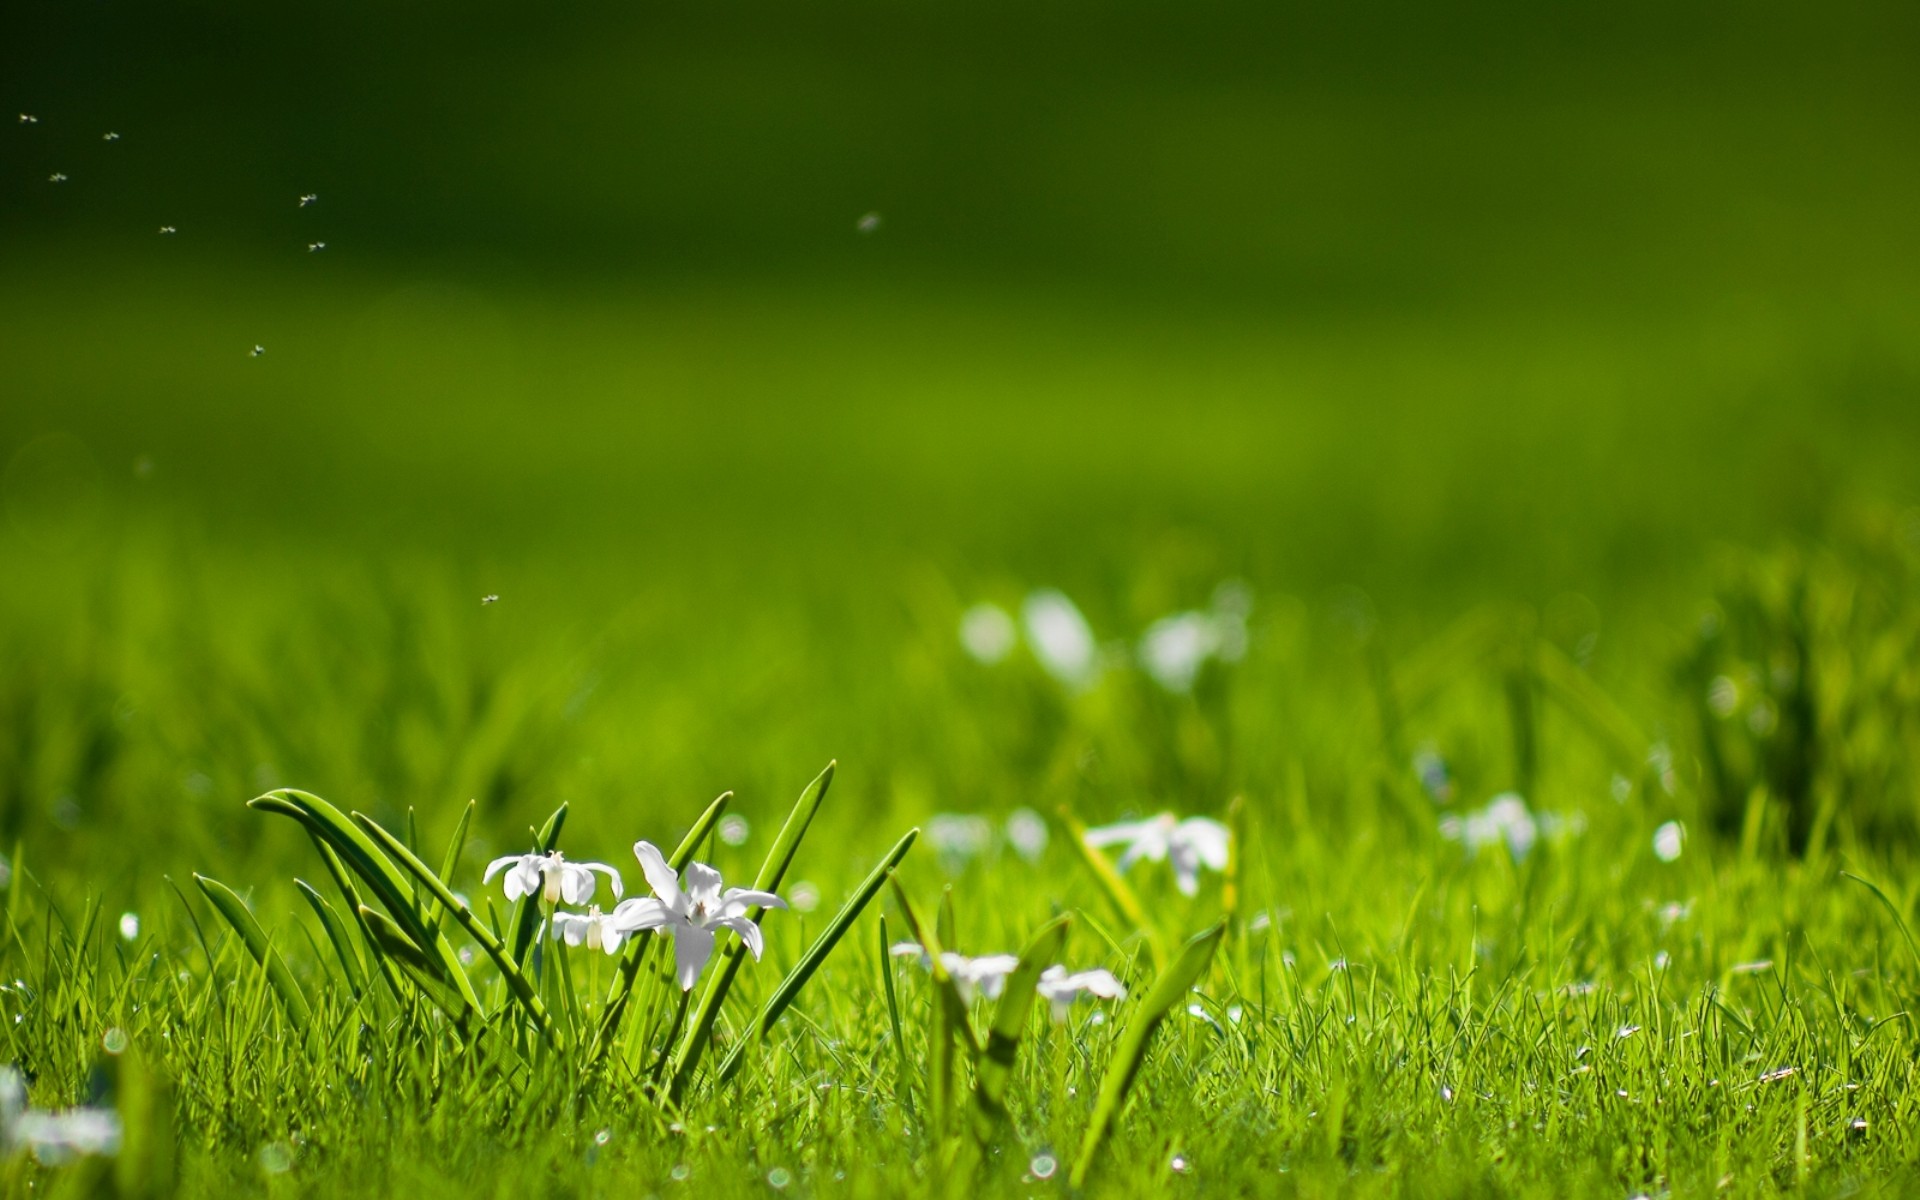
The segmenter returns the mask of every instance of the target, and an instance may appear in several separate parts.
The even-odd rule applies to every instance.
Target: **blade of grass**
[[[463,849],[471,820],[475,809],[475,802],[471,800],[462,811],[454,832],[449,842],[438,877],[441,882],[451,888],[453,875],[457,866],[460,854]],[[440,915],[436,913],[428,917],[426,924],[429,929],[438,932]]]
[[[1137,895],[1106,856],[1086,842],[1086,828],[1070,811],[1062,807],[1059,814],[1068,831],[1070,841],[1106,897],[1124,921],[1144,936],[1157,970],[1166,969],[1167,949],[1164,936],[1148,916]]]
[[[1171,966],[1160,972],[1119,1039],[1107,1071],[1070,1180],[1075,1189],[1081,1188],[1103,1143],[1124,1104],[1148,1050],[1152,1034],[1203,975],[1226,931],[1224,920],[1189,940]]]
[[[366,982],[366,970],[353,946],[343,920],[324,897],[304,881],[296,879],[294,884],[318,917],[339,960],[347,983],[356,999],[362,997]]]
[[[210,902],[239,936],[244,946],[263,970],[281,1002],[290,1024],[304,1037],[311,1023],[311,1011],[305,996],[283,960],[273,948],[268,935],[238,895],[225,885],[206,876],[194,874],[193,879]]]
[[[916,828],[906,833],[876,865],[853,895],[839,909],[832,920],[773,992],[748,1030],[732,1046],[716,1074],[723,1083],[737,1072],[746,1048],[769,1031],[791,1004],[874,897],[884,886],[917,837],[920,830]]]
[[[993,1125],[1006,1115],[1004,1100],[1021,1039],[1027,1027],[1041,972],[1058,961],[1071,923],[1071,914],[1063,914],[1044,924],[1021,952],[1016,968],[1007,976],[978,1064],[975,1090],[979,1117]]]
[[[362,906],[360,914],[381,950],[415,985],[419,992],[452,1020],[465,1037],[479,1017],[477,1007],[470,1004],[466,997],[434,973],[432,960],[408,938],[400,925],[378,910]]]

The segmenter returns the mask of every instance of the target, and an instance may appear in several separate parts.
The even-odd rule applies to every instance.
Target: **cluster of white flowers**
[[[1449,814],[1440,818],[1439,831],[1443,837],[1463,844],[1471,854],[1487,846],[1504,845],[1515,862],[1522,861],[1541,838],[1561,838],[1575,836],[1585,831],[1585,815],[1577,813],[1570,816],[1533,812],[1518,793],[1509,792],[1496,795],[1483,808],[1462,814]]]
[[[34,1109],[28,1106],[26,1086],[21,1074],[13,1067],[0,1068],[0,1140],[9,1148],[28,1147],[39,1161],[53,1166],[85,1155],[112,1155],[118,1151],[123,1134],[119,1115],[110,1109],[81,1107],[60,1111]]]
[[[931,817],[926,824],[926,837],[949,869],[955,869],[992,848],[996,842],[996,831],[992,822],[978,814],[939,813]],[[1017,854],[1029,863],[1038,862],[1051,840],[1047,821],[1032,809],[1021,807],[1009,814],[999,833]]]
[[[1229,860],[1229,831],[1222,823],[1205,817],[1178,818],[1168,811],[1151,818],[1088,829],[1084,835],[1085,844],[1094,848],[1125,845],[1116,866],[1123,871],[1139,860],[1169,861],[1182,894],[1192,896],[1198,893],[1199,868],[1203,865],[1215,871],[1225,871]]]
[[[1039,665],[1069,690],[1085,691],[1097,683],[1106,664],[1090,624],[1069,596],[1053,588],[1031,592],[1020,606],[1020,622],[999,606],[985,601],[966,610],[960,622],[961,644],[974,659],[990,665],[1008,658],[1023,634]],[[1175,693],[1189,692],[1200,670],[1211,659],[1234,663],[1244,656],[1248,641],[1247,620],[1251,605],[1250,590],[1237,580],[1219,585],[1208,608],[1173,613],[1153,623],[1142,636],[1134,656],[1141,668],[1161,686]],[[1125,660],[1126,652],[1121,648],[1113,656]]]
[[[619,953],[630,937],[649,930],[672,936],[675,945],[676,977],[683,991],[691,990],[714,951],[718,931],[734,931],[758,962],[763,950],[762,932],[750,913],[757,908],[786,908],[786,902],[772,892],[726,887],[718,870],[702,862],[689,863],[683,875],[674,871],[656,846],[642,839],[633,848],[653,896],[623,900],[607,913],[591,902],[599,885],[595,873],[607,876],[616,901],[624,894],[620,872],[605,864],[568,862],[558,851],[504,857],[489,864],[483,879],[488,881],[505,869],[504,888],[509,901],[536,895],[550,909],[561,903],[589,906],[586,913],[552,911],[549,918],[553,936],[572,946],[600,950],[611,956]]]
[[[1074,1001],[1083,995],[1106,1000],[1124,999],[1127,993],[1123,984],[1108,970],[1101,968],[1072,972],[1056,963],[1044,969],[1036,985],[1036,991],[1049,1002],[1054,1021],[1065,1022]],[[947,950],[940,957],[941,964],[964,999],[971,1000],[976,994],[993,1001],[1002,994],[1006,979],[1018,966],[1019,958],[1011,953],[971,957]],[[892,956],[917,958],[930,970],[931,958],[919,943],[903,942],[890,947]]]

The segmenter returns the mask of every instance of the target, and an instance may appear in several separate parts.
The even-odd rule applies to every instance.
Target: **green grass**
[[[27,1073],[34,1106],[112,1105],[126,1122],[119,1156],[52,1167],[0,1154],[6,1196],[1007,1196],[1095,1195],[1607,1196],[1904,1195],[1915,1188],[1920,798],[1920,308],[1912,277],[1911,12],[1865,2],[1820,10],[1525,9],[1118,7],[1096,27],[1072,6],[993,5],[913,18],[878,4],[798,17],[773,5],[584,16],[338,6],[337,20],[33,7],[0,61],[38,125],[4,126],[0,190],[0,1060]],[[554,835],[569,858],[616,864],[639,895],[638,838],[819,904],[765,914],[762,962],[721,949],[683,1006],[665,952],[532,954],[487,862]],[[1203,606],[1230,579],[1252,595],[1248,653],[1173,695],[1124,662],[1074,692],[1021,649],[996,666],[972,660],[956,634],[968,607],[1063,588],[1117,660],[1162,616]],[[888,945],[922,943],[1114,970],[1130,993],[1053,1025],[1024,965],[1004,1002],[969,1001]],[[1072,845],[1073,829],[1170,810],[1234,827],[1232,866],[1186,898],[1160,863],[1115,877]],[[1053,824],[1043,856],[942,851],[933,818],[1028,808]],[[1509,790],[1549,821],[1524,859],[1443,832]],[[339,810],[340,879],[294,819],[288,788]],[[794,796],[831,760],[832,790],[791,827]],[[1656,828],[1686,825],[1678,861],[1655,855]],[[744,845],[715,838],[722,810],[751,826]]]

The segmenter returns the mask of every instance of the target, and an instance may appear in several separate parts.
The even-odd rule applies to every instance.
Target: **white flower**
[[[971,607],[963,614],[960,625],[960,636],[963,646],[971,657],[984,664],[993,664],[1002,661],[1012,650],[1017,639],[1017,632],[1013,619],[1005,610],[991,603],[980,603]]]
[[[1216,871],[1224,871],[1229,861],[1229,830],[1222,824],[1206,817],[1191,817],[1181,821],[1169,812],[1141,821],[1120,823],[1087,830],[1083,838],[1088,846],[1097,848],[1124,843],[1126,847],[1116,866],[1124,871],[1139,859],[1169,860],[1181,893],[1190,896],[1197,894],[1199,869],[1202,864]]]
[[[986,818],[976,814],[937,813],[926,822],[926,835],[946,866],[956,870],[967,861],[985,850],[992,843],[993,833],[991,824]]]
[[[1686,834],[1684,826],[1679,821],[1668,821],[1659,826],[1653,836],[1652,845],[1655,856],[1662,862],[1671,863],[1677,861],[1683,853]]]
[[[685,869],[686,888],[655,845],[643,840],[633,848],[655,897],[629,899],[615,908],[610,919],[622,935],[650,929],[665,929],[674,937],[677,979],[683,991],[690,990],[713,953],[716,929],[733,929],[758,961],[764,948],[760,927],[745,914],[754,907],[787,907],[784,900],[770,892],[736,888],[724,889],[722,875],[711,866],[693,861]]]
[[[111,1155],[118,1151],[121,1139],[121,1124],[117,1113],[107,1109],[79,1108],[58,1112],[28,1108],[25,1082],[15,1068],[0,1068],[0,1142],[8,1146],[28,1146],[42,1163],[56,1165],[83,1155]]]
[[[1125,987],[1110,971],[1099,969],[1070,973],[1061,965],[1049,966],[1041,975],[1037,985],[1037,991],[1051,1003],[1053,1019],[1057,1022],[1065,1022],[1073,1001],[1082,994],[1102,999],[1124,999],[1127,993]]]
[[[555,912],[551,919],[553,934],[565,941],[567,945],[577,947],[583,944],[589,949],[600,949],[610,956],[618,953],[627,937],[626,932],[615,926],[612,914],[603,914],[596,904],[585,914]]]
[[[1220,645],[1214,619],[1207,613],[1189,611],[1162,618],[1147,629],[1140,642],[1139,657],[1141,664],[1152,678],[1168,691],[1182,693],[1190,691],[1198,672]]]
[[[1018,966],[1018,956],[1010,954],[998,954],[974,958],[947,950],[940,957],[941,964],[965,1000],[971,1000],[976,992],[989,1000],[997,999],[1003,990],[1006,977]],[[930,969],[931,961],[921,945],[913,942],[902,942],[890,947],[890,953],[896,957],[916,957]]]
[[[597,885],[592,873],[597,872],[608,875],[615,899],[623,895],[623,882],[617,870],[602,863],[568,863],[560,851],[545,854],[533,853],[501,857],[490,863],[483,876],[483,883],[489,882],[503,869],[507,869],[504,887],[507,900],[512,901],[540,892],[545,903],[552,906],[561,902],[576,905],[585,904],[593,898]]]
[[[1440,820],[1440,831],[1443,837],[1461,842],[1472,852],[1484,846],[1504,843],[1515,862],[1524,859],[1539,836],[1540,828],[1523,799],[1515,793],[1504,793],[1493,798],[1486,807],[1463,817],[1451,815]]]
[[[1015,810],[1008,816],[1005,827],[1006,838],[1020,856],[1029,863],[1037,862],[1045,852],[1050,839],[1050,830],[1046,821],[1041,815],[1030,808],[1023,807]]]
[[[1047,589],[1031,593],[1022,604],[1022,616],[1028,639],[1041,666],[1062,683],[1074,689],[1084,689],[1093,683],[1098,673],[1097,647],[1090,627],[1070,598],[1057,590]]]

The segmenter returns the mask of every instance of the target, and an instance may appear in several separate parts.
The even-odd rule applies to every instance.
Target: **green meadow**
[[[1901,1195],[1915,1185],[1920,803],[1920,288],[1914,280],[1919,23],[1903,6],[1138,5],[665,9],[88,7],[33,3],[0,44],[0,878],[0,1192],[21,1196],[1706,1196]],[[785,903],[698,906],[699,862]],[[1108,973],[1123,992],[1052,1004],[1050,966]],[[559,859],[488,869],[549,851],[619,870],[575,902]],[[672,863],[677,893],[635,855],[643,839]]]

